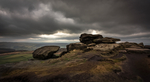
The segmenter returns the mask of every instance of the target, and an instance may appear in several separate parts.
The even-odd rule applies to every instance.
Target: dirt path
[[[127,58],[127,61],[124,63],[123,68],[124,74],[129,77],[140,76],[143,80],[145,82],[150,82],[150,67],[149,69],[150,65],[150,58],[149,58],[146,56],[150,54],[139,54],[129,53],[131,54],[126,54]]]

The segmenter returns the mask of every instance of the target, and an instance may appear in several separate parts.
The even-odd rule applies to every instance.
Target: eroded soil
[[[138,76],[142,78],[144,82],[150,82],[150,78],[149,80],[150,74],[150,58],[148,58],[148,54],[149,56],[148,52],[147,54],[143,54],[139,53],[140,54],[136,53],[137,54],[133,53],[128,53],[127,55],[126,53],[127,58],[127,62],[126,60],[123,66],[122,66],[124,73],[122,74],[130,77],[134,77],[137,76],[138,78]]]

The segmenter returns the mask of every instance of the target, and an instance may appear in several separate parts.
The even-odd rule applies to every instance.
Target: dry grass
[[[4,74],[4,78],[17,77],[19,76],[23,78],[27,73],[31,73],[34,75],[31,77],[26,77],[26,78],[31,80],[31,78],[33,82],[35,78],[40,81],[40,79],[46,82],[51,82],[55,80],[57,81],[55,82],[59,82],[60,79],[63,82],[73,81],[76,82],[93,81],[97,82],[97,81],[101,80],[103,82],[108,82],[112,81],[112,82],[119,81],[117,82],[122,81],[119,77],[118,78],[116,74],[119,70],[123,69],[121,67],[121,62],[117,61],[118,60],[122,61],[122,58],[118,59],[110,59],[110,61],[87,61],[88,59],[89,58],[95,55],[97,55],[101,56],[101,53],[98,51],[93,51],[85,52],[85,53],[81,50],[74,50],[69,53],[67,53],[61,57],[60,58],[45,60],[46,61],[41,61],[38,63],[34,65],[34,64],[25,69],[18,69],[20,68],[13,69],[8,72]],[[107,79],[111,77],[109,76],[114,76],[110,78],[114,79],[115,78],[116,80]],[[111,56],[110,54],[109,57]],[[113,62],[116,61],[118,62]],[[117,72],[115,72],[116,70]],[[124,82],[126,82],[125,80]],[[113,55],[114,57],[114,54]],[[22,76],[23,74],[23,77]]]

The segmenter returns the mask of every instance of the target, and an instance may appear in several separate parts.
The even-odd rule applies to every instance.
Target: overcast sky
[[[0,0],[0,42],[53,42],[60,43],[64,42],[68,43],[73,42],[78,42],[80,34],[83,33],[101,34],[105,37],[110,37],[119,38],[123,41],[142,42],[144,42],[144,44],[150,44],[150,0],[96,0]]]

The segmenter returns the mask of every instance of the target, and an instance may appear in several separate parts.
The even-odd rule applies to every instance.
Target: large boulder
[[[68,52],[75,49],[78,50],[85,50],[87,47],[87,45],[79,42],[80,43],[72,43],[66,46],[67,48],[67,50]]]
[[[42,59],[47,59],[52,57],[54,53],[58,51],[60,47],[58,46],[45,46],[40,48],[39,48],[35,50],[32,54],[33,54],[33,58]]]
[[[120,41],[120,39],[113,38],[109,37],[104,37],[106,38],[102,38],[94,39],[93,42],[96,43],[115,43],[116,41]]]
[[[85,44],[89,44],[94,43],[98,44],[103,43],[109,43],[107,44],[112,43],[116,43],[116,41],[120,41],[120,39],[108,37],[103,38],[103,36],[98,34],[98,35],[87,34],[85,33],[83,34],[81,34],[80,38],[80,42],[81,42]]]
[[[93,43],[94,39],[102,39],[104,37],[101,35],[95,35],[89,34],[83,33],[85,34],[81,34],[80,38],[80,42],[85,43],[83,44],[88,44]]]

